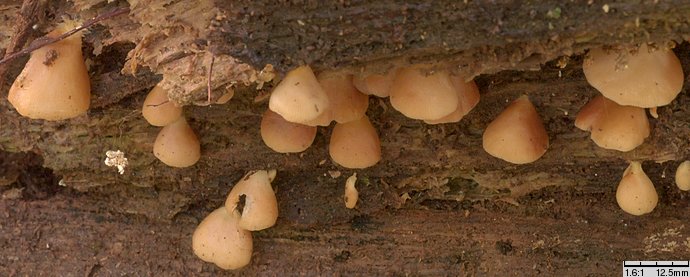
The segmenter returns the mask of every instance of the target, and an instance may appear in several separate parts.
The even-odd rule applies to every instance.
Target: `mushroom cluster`
[[[327,151],[335,164],[352,169],[369,168],[379,163],[382,157],[379,134],[367,115],[370,96],[388,98],[392,107],[406,117],[430,124],[446,124],[458,122],[473,110],[480,100],[479,89],[473,80],[453,74],[452,70],[419,64],[393,69],[377,74],[348,74],[340,72],[320,72],[317,76],[310,66],[300,66],[289,72],[271,93],[267,109],[262,116],[260,134],[266,146],[279,153],[299,153],[307,150],[315,140],[318,126],[329,126],[334,122]],[[589,50],[582,67],[588,83],[601,93],[581,108],[574,123],[577,128],[589,132],[594,143],[603,148],[626,152],[637,148],[650,134],[650,124],[644,109],[669,105],[682,90],[684,76],[679,59],[671,50],[643,44],[634,49],[597,48]],[[248,173],[232,187],[223,206],[210,213],[197,227],[192,237],[193,252],[201,259],[224,269],[238,269],[250,263],[253,249],[252,231],[260,231],[275,225],[278,217],[278,204],[271,182],[276,178],[276,170],[256,170]],[[85,114],[89,108],[91,90],[88,71],[83,59],[81,35],[74,35],[34,51],[9,91],[8,100],[20,115],[34,119],[63,120]],[[482,135],[482,147],[489,155],[513,164],[526,164],[540,159],[549,147],[549,137],[537,109],[526,95],[516,99],[488,124]],[[199,139],[184,117],[182,108],[171,101],[160,83],[150,91],[143,103],[142,115],[150,125],[162,127],[154,143],[153,155],[170,167],[188,167],[197,163],[201,155]],[[659,201],[656,189],[639,162],[631,162],[623,174],[616,192],[616,202],[622,210],[634,216],[651,213]],[[345,181],[344,204],[351,209],[356,206],[359,194],[355,186],[358,177],[354,174]],[[675,182],[681,190],[690,190],[690,161],[685,161],[676,169]],[[56,37],[74,28],[75,22],[66,22],[45,36]],[[231,90],[214,103],[226,103],[234,96]]]
[[[340,166],[359,169],[373,166],[381,160],[380,137],[366,115],[370,94],[379,97],[390,97],[391,104],[394,108],[410,118],[423,120],[427,124],[457,123],[479,103],[479,90],[474,82],[452,74],[446,70],[431,71],[426,65],[415,65],[405,68],[394,68],[382,74],[355,75],[338,72],[322,72],[316,76],[309,66],[302,66],[290,71],[274,89],[269,100],[269,110],[264,113],[261,125],[261,138],[268,147],[279,153],[293,153],[305,151],[314,140],[317,126],[328,126],[335,121],[329,144],[329,153],[333,161]]]
[[[679,59],[670,49],[651,47],[644,43],[635,49],[594,48],[589,50],[582,66],[586,78],[590,85],[597,89],[603,95],[596,97],[581,109],[575,123],[576,127],[586,131],[590,131],[592,140],[600,147],[626,152],[632,150],[643,143],[644,139],[649,136],[650,130],[649,123],[643,108],[649,108],[653,116],[657,118],[656,108],[661,106],[668,105],[680,92],[683,86],[684,76]]]
[[[575,123],[577,128],[591,132],[591,138],[599,147],[626,152],[630,151],[641,145],[650,134],[650,125],[644,109],[649,108],[653,118],[659,117],[655,108],[670,104],[681,91],[684,80],[684,74],[678,57],[669,49],[650,46],[644,43],[634,49],[614,48],[603,48],[589,49],[582,66],[587,82],[601,93],[583,107],[578,114]],[[635,215],[642,215],[651,212],[657,204],[658,196],[653,184],[644,172],[639,162],[632,162],[625,171],[617,190],[616,197],[618,204],[625,212]],[[679,166],[676,172],[676,183],[681,190],[690,190],[690,162],[686,161]]]
[[[374,166],[381,158],[380,141],[376,130],[366,115],[369,100],[368,96],[362,93],[355,87],[352,75],[336,72],[323,72],[316,76],[309,66],[301,66],[289,72],[281,82],[274,88],[269,101],[269,109],[264,114],[261,124],[261,137],[265,144],[270,148],[279,153],[293,153],[305,151],[312,143],[317,131],[317,126],[328,126],[335,121],[329,145],[329,153],[334,162],[344,167],[351,168],[364,168]]]
[[[208,215],[196,228],[192,237],[192,246],[194,254],[204,261],[216,264],[220,268],[229,270],[242,268],[250,263],[253,250],[252,231],[258,231],[274,226],[278,216],[278,205],[271,183],[276,175],[276,170],[258,170],[247,173],[232,189],[228,195],[224,206],[217,209]]]
[[[194,165],[200,158],[200,143],[198,138],[187,122],[183,114],[182,107],[176,106],[173,102],[168,99],[167,92],[158,84],[149,93],[143,103],[142,112],[143,117],[153,126],[163,126],[156,138],[154,143],[153,150],[154,156],[168,166],[182,168]]]

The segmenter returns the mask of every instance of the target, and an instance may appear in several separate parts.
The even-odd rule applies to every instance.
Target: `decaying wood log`
[[[130,7],[130,14],[104,21],[85,35],[85,52],[92,76],[93,100],[89,115],[57,123],[21,118],[5,99],[0,102],[0,162],[19,159],[4,152],[30,152],[42,158],[37,164],[53,170],[56,186],[31,188],[14,167],[0,168],[0,219],[0,246],[20,254],[0,255],[0,275],[51,272],[45,267],[28,268],[37,254],[78,254],[83,272],[169,272],[173,275],[214,269],[193,259],[187,239],[201,216],[221,204],[231,185],[247,171],[262,168],[278,168],[276,183],[281,215],[278,227],[257,234],[257,257],[246,273],[271,271],[272,265],[291,273],[348,272],[355,274],[380,274],[396,266],[395,274],[437,274],[445,270],[498,274],[517,272],[612,273],[624,258],[680,257],[687,254],[685,239],[689,236],[680,222],[688,217],[674,208],[687,206],[685,196],[674,189],[671,176],[679,162],[689,158],[690,114],[687,87],[671,105],[659,108],[659,118],[651,120],[653,132],[642,146],[628,153],[600,149],[572,124],[578,109],[597,93],[585,80],[580,67],[583,50],[600,45],[677,42],[675,50],[687,72],[690,68],[690,46],[682,40],[690,37],[689,1],[651,1],[606,3],[595,1],[541,1],[527,4],[520,1],[293,1],[212,1],[164,0],[96,1],[79,0],[46,6],[46,22],[39,25],[34,38],[64,16],[85,20],[116,7]],[[344,180],[354,172],[331,163],[327,151],[330,128],[320,128],[314,145],[303,154],[275,154],[260,141],[258,125],[274,80],[269,77],[306,63],[318,70],[382,72],[396,65],[422,62],[449,68],[476,79],[482,95],[481,103],[460,123],[433,126],[407,119],[391,108],[387,100],[372,98],[368,112],[382,139],[383,161],[371,169],[357,170],[361,200],[355,211],[345,209],[341,199]],[[551,140],[549,152],[534,164],[515,166],[491,157],[481,149],[481,131],[510,101],[527,93],[543,118]],[[159,129],[148,125],[139,111],[147,91],[160,81],[173,101],[187,105],[185,113],[202,141],[202,160],[191,168],[175,169],[164,166],[152,154],[152,143]],[[633,220],[616,209],[612,193],[628,160],[648,161],[644,168],[663,193],[660,207],[652,216]],[[20,3],[0,1],[0,49],[7,49]],[[215,59],[211,80],[214,100],[232,87],[236,96],[226,105],[194,106],[205,102],[210,59]],[[123,150],[130,162],[123,175],[103,164],[106,150]],[[668,250],[647,250],[644,240],[658,233],[657,239],[678,244]],[[3,79],[10,84],[21,69],[22,59],[13,62]],[[74,233],[83,232],[91,242],[102,236],[110,239],[91,245],[76,243]],[[128,252],[146,248],[145,242],[165,243],[179,241],[134,255]],[[108,254],[125,263],[136,260],[130,269],[118,269],[117,262],[103,260]],[[62,214],[69,215],[66,227],[48,237],[47,232],[62,225]],[[34,189],[52,198],[31,202]],[[556,212],[549,211],[549,200],[554,199]],[[663,235],[666,227],[673,229],[671,237]],[[566,55],[560,66],[553,60]],[[607,233],[614,224],[618,235]]]

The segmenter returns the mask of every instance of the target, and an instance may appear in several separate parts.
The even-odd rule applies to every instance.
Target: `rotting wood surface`
[[[651,119],[653,133],[643,146],[626,154],[596,148],[586,133],[573,128],[575,112],[597,92],[586,84],[580,68],[581,56],[575,55],[564,69],[546,61],[596,45],[679,39],[690,36],[687,1],[609,3],[609,13],[602,10],[603,3],[547,1],[533,3],[474,1],[453,11],[444,1],[413,5],[393,5],[386,2],[367,10],[365,2],[354,1],[339,11],[353,20],[360,16],[370,21],[343,23],[321,14],[318,0],[301,6],[289,1],[262,6],[260,1],[208,2],[190,9],[190,1],[173,1],[161,11],[162,1],[132,1],[132,14],[104,22],[85,37],[88,58],[92,61],[93,104],[88,116],[57,123],[33,121],[19,117],[5,100],[0,100],[0,149],[11,152],[30,151],[42,156],[42,165],[53,170],[66,188],[53,197],[34,201],[34,196],[47,188],[27,189],[19,174],[8,174],[1,184],[0,217],[4,217],[0,245],[10,246],[0,263],[0,273],[51,272],[55,269],[27,269],[20,261],[30,261],[45,247],[63,260],[77,252],[82,263],[66,264],[58,270],[69,271],[72,265],[82,265],[86,271],[118,272],[117,261],[134,260],[131,272],[157,272],[172,264],[171,274],[215,270],[192,258],[188,240],[195,223],[222,202],[232,183],[247,171],[259,168],[276,168],[281,217],[277,228],[257,234],[257,254],[248,272],[270,271],[273,265],[292,273],[342,271],[379,274],[397,267],[400,273],[434,274],[444,270],[507,273],[518,264],[523,271],[612,273],[624,257],[679,258],[687,255],[686,232],[670,233],[677,246],[646,252],[644,239],[668,228],[683,228],[685,196],[675,190],[671,178],[677,164],[688,157],[689,117],[687,87],[673,104],[659,109],[659,119]],[[258,122],[267,102],[254,100],[270,91],[270,85],[256,91],[251,74],[268,62],[281,71],[306,61],[318,69],[339,67],[351,70],[364,66],[375,72],[397,62],[435,62],[468,73],[493,73],[476,77],[483,98],[478,107],[459,124],[429,126],[400,116],[386,101],[372,98],[368,114],[382,136],[383,162],[370,169],[358,171],[360,198],[357,211],[345,210],[341,197],[345,178],[353,172],[333,165],[326,151],[330,129],[321,128],[314,145],[302,155],[273,154],[260,140]],[[149,126],[139,114],[145,93],[162,78],[179,92],[176,99],[183,103],[205,98],[206,70],[211,53],[217,55],[213,78],[214,98],[222,94],[227,84],[236,82],[237,95],[229,104],[186,108],[186,113],[202,141],[203,160],[189,169],[170,169],[156,160],[150,151],[158,128]],[[531,165],[514,166],[492,158],[481,150],[481,132],[494,116],[519,95],[528,94],[545,121],[552,145],[544,157]],[[625,159],[646,160],[645,169],[661,192],[661,206],[651,216],[633,219],[616,210],[612,190],[626,165]],[[49,6],[47,19],[66,13],[86,18],[127,2],[76,1],[75,6]],[[0,3],[0,48],[4,48],[18,3]],[[131,162],[123,176],[103,164],[105,150],[123,150]],[[47,231],[71,226],[85,228],[89,245],[72,241],[81,236],[63,229],[48,237]],[[239,27],[234,35],[223,29],[205,29],[204,19]],[[396,17],[373,30],[378,15],[405,11],[407,19]],[[687,42],[676,49],[686,71],[690,70],[689,48]],[[428,32],[422,41],[416,38],[437,21],[448,31]],[[376,223],[370,234],[352,227],[363,221]],[[5,81],[11,82],[22,66],[18,59],[12,66]],[[175,239],[180,244],[147,249],[146,243],[167,243]],[[495,248],[506,249],[509,239],[516,252],[503,256]],[[440,38],[452,41],[450,50],[440,51]],[[114,232],[123,232],[100,245],[97,239]],[[276,34],[268,45],[259,38],[272,32]],[[542,69],[538,72],[499,71],[505,69]],[[518,209],[495,200],[523,203]],[[335,27],[340,23],[348,31],[341,36]],[[284,10],[291,20],[282,20],[277,10]],[[543,190],[556,190],[548,197],[540,198]],[[151,227],[154,234],[134,238]],[[453,219],[464,217],[465,209],[471,212],[467,221]],[[116,252],[102,252],[111,242]],[[421,16],[427,11],[442,11],[433,16]],[[114,220],[106,228],[99,225],[106,219]],[[240,40],[242,32],[257,34]],[[57,239],[44,246],[41,239]],[[288,253],[298,253],[295,264]],[[78,214],[65,220],[61,214]],[[3,152],[2,160],[14,161]],[[543,204],[553,198],[557,205]],[[412,232],[407,242],[405,231]]]

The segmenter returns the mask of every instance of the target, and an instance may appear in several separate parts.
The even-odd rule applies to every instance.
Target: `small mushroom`
[[[304,151],[311,146],[316,136],[317,128],[287,121],[278,114],[270,110],[267,110],[263,115],[260,127],[261,138],[266,145],[273,150],[279,153],[296,153]]]
[[[239,222],[240,216],[238,212],[228,212],[224,207],[220,207],[205,217],[195,230],[192,236],[192,246],[194,254],[202,260],[206,262],[214,263],[219,267],[226,270],[238,269],[249,264],[252,256],[253,248],[252,236],[251,232],[244,229],[239,226]]]
[[[437,120],[450,114],[456,110],[459,102],[456,88],[447,70],[440,70],[431,72],[426,74],[423,68],[419,66],[415,66],[409,68],[401,69],[394,80],[390,90],[390,102],[393,107],[404,115],[412,119],[431,120]]]
[[[8,100],[21,116],[35,119],[42,119],[55,121],[73,118],[86,113],[90,104],[91,91],[89,75],[82,54],[82,40],[81,33],[77,33],[53,44],[44,46],[32,52],[31,56],[23,69],[9,90]],[[76,27],[74,22],[67,22],[60,25],[46,36],[52,38],[56,37]]]
[[[156,85],[149,93],[144,101],[142,109],[142,114],[149,124],[156,126],[165,126],[178,120],[182,114],[182,107],[176,106],[173,102],[169,101],[166,91],[159,85]]]
[[[256,231],[265,229],[274,225],[278,216],[278,206],[276,197],[270,182],[275,178],[275,170],[268,171],[264,170],[257,170],[259,171],[250,172],[237,182],[228,195],[225,203],[225,207],[229,213],[237,211],[241,213],[239,221],[239,226],[245,230]]]
[[[425,120],[424,122],[428,124],[441,124],[458,122],[474,108],[478,103],[480,99],[479,89],[474,81],[465,82],[464,78],[457,76],[451,76],[451,78],[458,94],[458,105],[455,111],[448,115],[436,120]]]
[[[330,118],[339,123],[346,123],[361,118],[365,113],[368,107],[369,97],[358,91],[354,86],[352,80],[352,75],[335,72],[325,72],[318,75],[318,80],[324,90],[328,95],[329,100],[331,104],[329,110],[325,112],[330,113]]]
[[[576,118],[575,122],[575,126],[582,130],[591,132],[591,139],[599,146],[603,148],[616,150],[625,152],[632,150],[643,143],[645,138],[649,136],[650,132],[649,124],[644,108],[629,106],[622,106],[600,95],[594,98],[581,109]]]
[[[690,190],[690,161],[685,160],[687,161],[682,162],[678,167],[675,174],[675,181],[678,188],[684,191],[686,191]]]
[[[487,126],[483,134],[483,147],[486,152],[493,156],[515,164],[523,164],[535,161],[541,157],[546,151],[549,145],[548,135],[538,114],[535,108],[529,100],[527,96],[522,96],[513,102]]]
[[[658,195],[653,184],[643,170],[639,162],[631,162],[628,168],[624,171],[623,176],[617,188],[616,195],[616,199],[619,206],[622,210],[630,214],[638,216],[649,213],[655,208],[658,202]]]
[[[177,121],[168,125],[161,129],[154,143],[153,151],[155,156],[162,162],[171,167],[188,167],[194,165],[200,158],[200,143],[196,135],[182,115]]]
[[[346,123],[340,124],[336,124],[332,131],[329,146],[329,153],[334,162],[346,168],[360,169],[370,167],[376,164],[381,158],[381,149],[379,137],[376,130],[366,115],[359,119]]]
[[[353,173],[353,175],[349,177],[346,181],[344,195],[344,200],[346,208],[351,209],[352,209],[356,206],[358,199],[358,191],[355,186],[356,184],[357,178],[356,173]]]
[[[619,50],[605,50],[601,48],[590,49],[583,64],[583,70],[587,81],[607,98],[612,100],[621,105],[633,106],[647,108],[667,105],[678,95],[683,86],[684,76],[680,62],[677,56],[670,49],[653,49],[643,44],[633,51]]]
[[[327,93],[322,88],[312,70],[309,66],[301,66],[289,72],[285,77],[274,89],[269,100],[269,108],[273,111],[282,116],[287,121],[298,123],[305,123],[315,119],[330,107],[330,104]]]
[[[363,93],[369,95],[373,95],[378,97],[385,98],[389,96],[391,87],[398,71],[398,68],[391,69],[384,74],[373,74],[365,76],[361,75],[355,75],[353,79],[353,83],[356,88]]]

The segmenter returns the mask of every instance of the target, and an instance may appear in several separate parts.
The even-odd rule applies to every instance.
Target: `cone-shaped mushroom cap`
[[[682,88],[684,77],[679,59],[671,50],[663,49],[653,50],[643,43],[633,54],[628,51],[606,51],[600,48],[590,50],[583,64],[583,68],[586,78],[590,84],[598,90],[607,98],[612,100],[621,105],[633,106],[647,108],[667,105],[676,97]]]
[[[239,220],[239,226],[245,230],[256,231],[265,229],[274,225],[278,216],[278,204],[271,183],[272,178],[266,170],[259,170],[247,174],[233,187],[226,200],[225,207],[228,212],[233,212],[237,210],[240,202],[240,197],[244,195],[244,206],[240,209],[241,216]]]
[[[269,101],[269,108],[273,111],[279,114],[285,119],[291,122],[300,123],[304,123],[317,118],[318,116],[329,108],[329,101],[328,96],[317,80],[313,72],[309,66],[301,66],[289,72],[281,82],[276,86],[271,95]]]
[[[675,177],[675,181],[678,188],[684,191],[686,191],[690,190],[690,161],[686,160],[679,165],[676,171]]]
[[[238,223],[240,216],[238,212],[230,213],[223,207],[220,207],[211,213],[198,225],[193,234],[192,239],[192,246],[194,254],[202,260],[216,264],[220,268],[228,270],[237,269],[246,266],[250,261],[253,249],[252,235],[250,231],[245,230],[239,227]]]
[[[535,161],[541,157],[546,151],[549,145],[548,135],[536,110],[529,100],[527,96],[522,96],[512,103],[488,125],[483,134],[483,147],[486,152],[493,156],[515,164],[523,164]]]
[[[436,124],[453,123],[458,122],[474,108],[478,103],[480,99],[479,89],[474,81],[466,82],[459,76],[452,76],[451,79],[455,85],[458,96],[458,105],[455,111],[448,115],[436,120],[425,120],[424,122],[428,124]]]
[[[9,90],[8,100],[21,115],[32,119],[61,120],[72,118],[86,113],[89,107],[91,91],[89,75],[83,59],[81,48],[82,42],[80,34],[75,34],[63,40],[43,47],[33,52],[29,60]],[[49,37],[56,37],[70,30],[70,24],[63,24],[47,35]]]
[[[616,196],[617,203],[622,210],[633,215],[641,215],[649,213],[655,208],[658,202],[658,196],[653,184],[643,170],[639,162],[631,162],[629,166],[625,171],[617,189]]]
[[[390,89],[394,79],[397,73],[398,68],[389,70],[386,74],[372,74],[367,76],[359,75],[354,76],[353,81],[354,85],[357,89],[363,93],[368,95],[372,95],[383,98],[388,97],[390,93]]]
[[[188,167],[194,165],[200,158],[200,143],[196,135],[189,125],[184,117],[180,117],[177,121],[168,125],[161,129],[154,143],[153,151],[155,156],[161,161],[167,165],[173,167]]]
[[[427,74],[419,67],[411,67],[400,70],[395,78],[390,90],[390,100],[393,107],[394,108],[409,118],[425,120],[434,120],[439,119],[450,114],[457,109],[458,101],[458,94],[455,87],[452,82],[448,71],[442,70]]]
[[[334,162],[346,168],[354,168],[358,169],[370,167],[376,164],[381,158],[381,150],[380,141],[376,130],[370,122],[366,115],[357,120],[342,124],[338,123],[333,129],[329,146],[329,153]]]
[[[169,101],[166,91],[158,85],[156,85],[147,96],[143,104],[142,110],[142,114],[149,124],[156,126],[165,126],[178,120],[182,114],[182,107],[176,106],[173,102]]]
[[[288,122],[279,115],[267,109],[262,118],[260,129],[261,136],[264,143],[273,150],[280,153],[295,153],[304,151],[312,144],[316,135],[317,128],[296,123]]]
[[[644,108],[629,106],[622,106],[600,95],[594,98],[581,109],[576,118],[575,122],[575,126],[580,129],[586,131],[590,131],[592,140],[599,146],[603,148],[621,151],[628,151],[632,150],[643,143],[645,138],[649,136],[650,132],[649,124]]]
[[[368,103],[369,97],[358,91],[354,86],[352,80],[352,75],[339,73],[321,73],[318,77],[319,82],[328,95],[330,103],[330,109],[325,112],[330,112],[332,119],[339,123],[344,123],[359,119],[364,115],[368,107]]]

